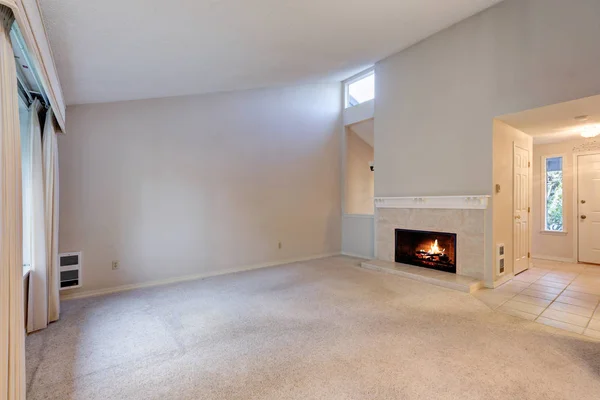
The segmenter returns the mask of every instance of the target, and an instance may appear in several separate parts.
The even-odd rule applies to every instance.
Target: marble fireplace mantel
[[[490,195],[470,195],[468,196],[422,196],[400,197],[375,197],[374,202],[376,208],[384,208],[439,209],[487,209]]]

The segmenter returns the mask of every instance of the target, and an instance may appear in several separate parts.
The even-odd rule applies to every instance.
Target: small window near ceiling
[[[563,195],[563,156],[543,157],[543,164],[545,179],[544,221],[545,225],[544,230],[550,232],[564,232],[564,218]]]
[[[375,78],[374,69],[367,72],[356,77],[345,83],[346,95],[346,108],[355,106],[373,99],[375,98]]]

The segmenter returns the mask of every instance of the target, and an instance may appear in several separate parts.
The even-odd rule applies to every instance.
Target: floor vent
[[[72,289],[81,287],[81,252],[72,252],[68,253],[63,253],[59,254],[60,274],[60,290]]]

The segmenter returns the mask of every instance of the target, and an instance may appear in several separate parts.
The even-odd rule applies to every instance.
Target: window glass
[[[545,230],[550,231],[563,231],[564,227],[563,214],[563,157],[549,157],[545,159]]]
[[[31,262],[31,245],[30,241],[31,233],[31,171],[32,167],[31,162],[31,157],[29,135],[28,129],[29,123],[29,111],[25,102],[19,96],[19,113],[21,140],[22,152],[21,150],[22,172],[22,201],[23,223],[22,227],[23,237],[23,265],[24,269],[29,269]]]
[[[347,84],[347,102],[346,107],[351,107],[365,102],[374,99],[375,95],[375,75],[373,71],[367,75],[356,81]]]

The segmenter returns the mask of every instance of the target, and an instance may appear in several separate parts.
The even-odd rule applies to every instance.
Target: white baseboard
[[[346,252],[342,251],[341,254],[342,255],[350,257],[358,258],[368,260],[372,259],[372,257],[368,257],[363,255],[355,254],[350,252]]]
[[[159,286],[175,283],[203,279],[211,277],[272,267],[299,262],[314,260],[340,255],[340,252],[335,252],[305,257],[278,261],[260,264],[251,265],[234,268],[226,270],[210,272],[171,278],[134,284],[123,285],[109,288],[86,291],[71,293],[61,293],[60,300],[68,300],[84,298],[104,295],[144,288]]]
[[[552,256],[538,255],[532,255],[532,259],[538,259],[542,260],[553,261],[571,263],[576,263],[575,259],[571,258],[556,257]]]

